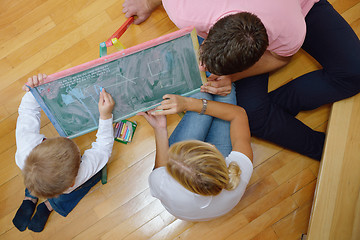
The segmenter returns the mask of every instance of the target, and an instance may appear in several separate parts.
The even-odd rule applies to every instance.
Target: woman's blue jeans
[[[256,136],[315,159],[321,159],[325,137],[324,133],[313,130],[294,117],[302,110],[311,110],[328,103],[332,103],[356,95],[360,90],[360,41],[347,22],[333,8],[326,0],[321,0],[314,5],[305,18],[307,30],[306,36],[302,48],[322,65],[322,69],[304,74],[268,94],[268,74],[260,75],[239,80],[236,83],[237,104],[245,108],[248,115],[251,133]]]
[[[89,190],[99,182],[101,178],[101,171],[100,171],[82,185],[73,191],[67,194],[63,194],[55,198],[52,198],[48,199],[49,202],[54,210],[55,211],[61,215],[65,217],[70,213],[79,202],[89,191]],[[25,189],[25,196],[28,197],[35,198],[36,200],[36,197],[31,195],[28,189]]]
[[[224,157],[228,156],[232,149],[230,137],[230,123],[226,121],[206,115],[201,115],[196,112],[187,111],[171,135],[169,139],[169,144],[170,146],[175,143],[180,141],[189,140],[198,140],[210,143],[216,146],[218,150],[222,153]],[[233,86],[231,93],[225,97],[201,92],[193,95],[192,97],[199,99],[203,98],[209,100],[221,102],[230,103],[236,105],[236,99],[234,87]]]

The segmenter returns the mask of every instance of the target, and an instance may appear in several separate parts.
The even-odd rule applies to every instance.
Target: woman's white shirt
[[[166,167],[159,167],[152,172],[149,177],[149,185],[152,196],[159,199],[168,212],[180,219],[190,221],[206,221],[223,215],[227,213],[237,205],[244,193],[253,171],[253,167],[252,163],[248,157],[242,153],[234,151],[233,150],[225,160],[227,165],[231,162],[236,162],[239,166],[241,170],[241,180],[237,188],[231,191],[224,190],[219,194],[215,196],[204,196],[196,194],[186,189],[167,172]]]

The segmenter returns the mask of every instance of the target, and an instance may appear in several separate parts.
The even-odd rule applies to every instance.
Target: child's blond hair
[[[220,193],[222,189],[231,190],[235,189],[239,184],[241,171],[237,163],[231,162],[227,168],[224,158],[217,148],[208,143],[196,140],[189,140],[176,143],[171,146],[169,150],[169,160],[167,165],[167,169],[171,176],[175,178],[180,184],[190,191],[198,194],[207,196],[210,195],[216,195]]]
[[[74,184],[80,166],[81,154],[76,144],[70,139],[63,137],[58,137],[45,140],[31,151],[25,162],[25,166],[23,170],[24,180],[25,185],[32,195],[39,197],[48,198],[55,197],[63,193],[63,192]]]

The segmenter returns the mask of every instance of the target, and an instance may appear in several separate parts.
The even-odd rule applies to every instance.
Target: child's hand
[[[155,109],[158,111],[154,111],[150,114],[157,115],[163,115],[174,114],[182,112],[187,110],[188,104],[188,100],[189,98],[178,95],[171,94],[167,94],[163,96],[164,100],[160,103],[162,104]]]
[[[99,108],[100,117],[102,120],[106,120],[112,118],[112,111],[114,107],[115,103],[111,95],[105,91],[104,87],[100,93],[98,106]]]
[[[47,76],[48,75],[39,73],[38,75],[34,75],[33,77],[28,78],[28,82],[24,85],[23,85],[22,89],[27,92],[31,90],[30,89],[29,87],[34,88],[32,87],[37,87],[39,85],[44,82],[44,81]]]
[[[151,126],[155,129],[160,129],[165,128],[166,130],[167,125],[166,116],[162,115],[164,116],[158,115],[160,116],[154,116],[153,112],[155,111],[154,108],[153,110],[146,112],[140,112],[136,115],[144,116],[144,117]]]

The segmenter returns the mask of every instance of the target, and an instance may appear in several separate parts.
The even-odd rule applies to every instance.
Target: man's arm
[[[283,57],[269,51],[266,51],[262,57],[251,67],[246,70],[230,75],[231,77],[232,82],[234,82],[240,79],[253,76],[271,72],[276,70],[286,65],[290,62],[291,58],[292,57]]]

